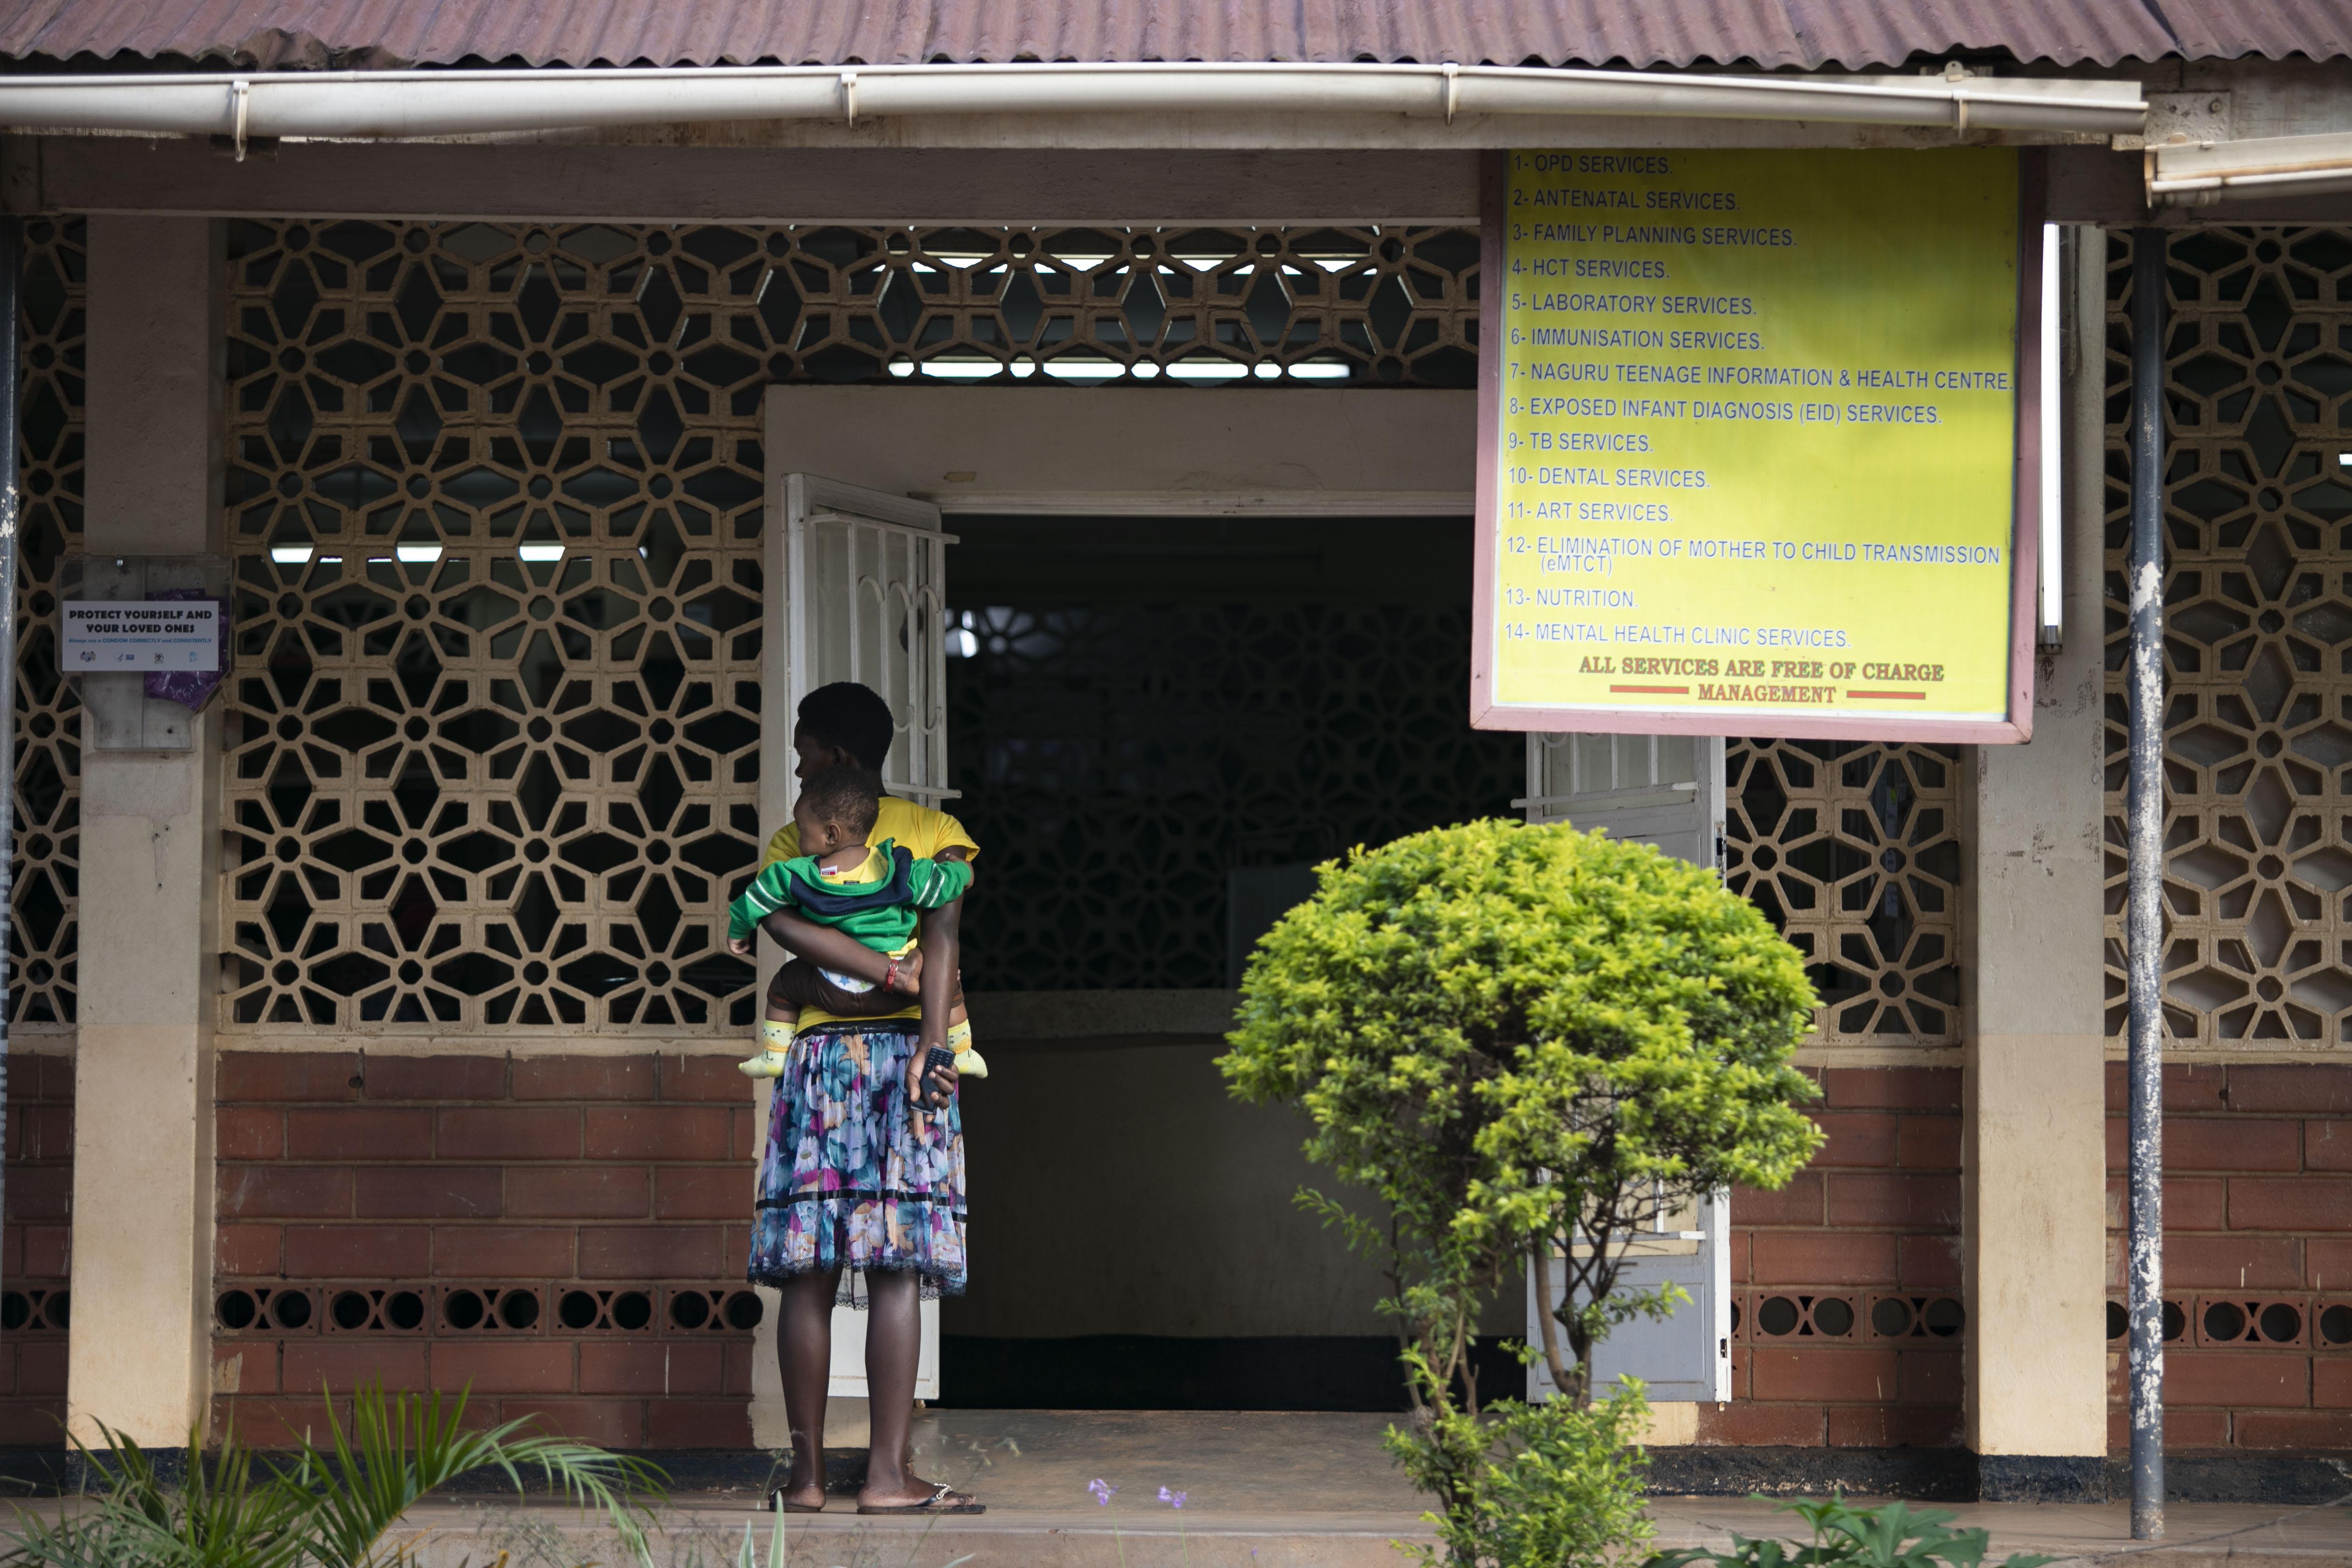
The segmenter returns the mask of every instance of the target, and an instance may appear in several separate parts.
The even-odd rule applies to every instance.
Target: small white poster
[[[220,602],[213,600],[163,601],[67,601],[62,604],[61,659],[67,672],[189,671],[215,673],[220,668]]]

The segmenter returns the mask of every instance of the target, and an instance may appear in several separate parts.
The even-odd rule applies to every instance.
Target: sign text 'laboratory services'
[[[1487,728],[2012,740],[2031,715],[2013,677],[2017,594],[2030,579],[2017,482],[2021,384],[2018,163],[2009,152],[1510,152],[1489,160],[1481,460],[1480,603],[1473,719]]]

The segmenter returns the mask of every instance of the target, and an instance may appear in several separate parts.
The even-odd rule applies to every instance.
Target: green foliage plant
[[[106,1479],[93,1504],[48,1521],[26,1510],[18,1516],[0,1563],[33,1568],[401,1568],[416,1562],[414,1538],[391,1538],[405,1512],[426,1495],[466,1476],[488,1472],[524,1493],[529,1476],[604,1516],[633,1555],[646,1561],[642,1520],[665,1494],[663,1472],[646,1461],[531,1431],[529,1417],[475,1431],[463,1425],[466,1395],[388,1395],[373,1384],[357,1393],[348,1432],[329,1407],[330,1443],[323,1450],[308,1439],[286,1458],[260,1458],[229,1430],[216,1454],[207,1455],[193,1435],[180,1478],[168,1480],[134,1440],[103,1428],[104,1456],[79,1450],[89,1470]]]
[[[1686,1549],[1653,1555],[1643,1568],[1686,1568],[1702,1563],[1713,1568],[1981,1568],[1990,1548],[1990,1532],[1983,1528],[1952,1529],[1952,1513],[1932,1510],[1913,1510],[1901,1500],[1866,1510],[1853,1508],[1839,1494],[1828,1500],[1801,1500],[1781,1504],[1782,1510],[1795,1513],[1811,1527],[1812,1542],[1805,1544],[1734,1535],[1731,1550]],[[2014,1553],[1997,1568],[2040,1568],[2060,1559],[2040,1554]]]
[[[1489,1487],[1530,1487],[1633,1429],[1638,1389],[1593,1407],[1591,1350],[1631,1316],[1670,1314],[1680,1292],[1622,1289],[1629,1245],[1664,1215],[1731,1184],[1780,1187],[1812,1155],[1822,1135],[1794,1106],[1814,1091],[1790,1061],[1816,1005],[1799,954],[1712,872],[1599,834],[1496,820],[1417,834],[1318,868],[1318,889],[1262,938],[1244,978],[1242,1004],[1221,1067],[1237,1096],[1301,1108],[1311,1124],[1305,1152],[1360,1195],[1356,1205],[1314,1191],[1300,1199],[1385,1267],[1414,1407],[1415,1479],[1440,1500],[1446,1525],[1488,1516]],[[1547,1305],[1537,1352],[1583,1430],[1564,1412],[1538,1418],[1511,1401],[1482,1409],[1471,1357],[1481,1305],[1525,1266]],[[1559,1564],[1599,1558],[1527,1558]]]
[[[1386,1446],[1416,1487],[1451,1501],[1443,1513],[1430,1516],[1440,1538],[1437,1549],[1409,1547],[1430,1568],[1441,1562],[1480,1564],[1482,1568],[1575,1568],[1627,1562],[1654,1531],[1641,1501],[1649,1460],[1638,1443],[1650,1408],[1638,1380],[1625,1379],[1587,1407],[1563,1398],[1534,1404],[1514,1399],[1496,1400],[1475,1414],[1423,1384],[1429,1409],[1413,1429],[1390,1429]]]

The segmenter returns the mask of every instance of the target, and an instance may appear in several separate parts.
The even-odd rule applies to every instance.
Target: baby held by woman
[[[767,865],[730,908],[729,952],[749,957],[760,921],[782,910],[841,931],[891,961],[883,989],[911,989],[919,959],[916,935],[920,911],[948,905],[962,895],[971,881],[971,867],[961,861],[919,858],[889,838],[870,846],[882,793],[879,777],[859,765],[843,764],[824,768],[805,779],[792,811],[802,855]],[[871,983],[794,958],[779,969],[768,991],[761,1050],[738,1067],[753,1079],[781,1077],[802,1009],[814,1006],[840,1016],[866,1011],[861,996],[876,989]],[[971,1047],[971,1029],[959,997],[945,1036],[960,1076],[986,1077],[986,1064]]]

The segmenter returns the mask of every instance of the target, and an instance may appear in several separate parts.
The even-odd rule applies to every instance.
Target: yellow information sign
[[[2032,585],[2032,444],[2034,334],[2018,329],[2038,268],[2021,268],[2019,164],[2011,151],[1511,152],[1490,158],[1483,279],[1479,599],[1473,721],[1486,728],[2005,741],[2023,738],[2031,721],[2031,617],[2019,612]]]

